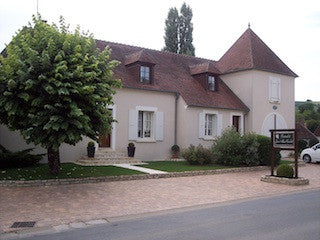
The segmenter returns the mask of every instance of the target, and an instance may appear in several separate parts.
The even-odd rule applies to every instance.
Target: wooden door
[[[233,120],[233,127],[237,130],[235,131],[239,132],[239,126],[240,120],[240,116],[233,116],[232,122]]]
[[[104,147],[108,148],[111,147],[111,138],[110,134],[107,134],[107,136],[101,135],[99,137],[99,147]]]

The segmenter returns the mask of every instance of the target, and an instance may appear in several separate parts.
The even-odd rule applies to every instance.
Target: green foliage
[[[165,42],[165,46],[162,50],[181,54],[183,54],[195,56],[195,49],[192,43],[193,41],[193,31],[192,16],[193,18],[192,9],[184,2],[180,10],[180,16],[176,8],[170,8],[167,18],[165,22],[165,37],[164,35]]]
[[[165,22],[165,37],[164,35],[165,42],[165,46],[163,49],[164,51],[175,52],[173,53],[178,53],[179,47],[178,33],[179,31],[179,14],[177,9],[175,8],[170,8],[169,11],[167,18]]]
[[[270,152],[271,140],[269,137],[261,135],[257,135],[257,140],[259,144],[258,149],[258,151],[259,165],[263,165],[263,166],[267,165],[269,166],[271,165],[270,160]],[[274,157],[274,164],[277,165],[278,165],[281,159],[280,151],[279,150],[275,150]]]
[[[302,140],[298,140],[298,150],[300,154],[301,152],[301,151],[308,147],[308,143],[306,141]]]
[[[311,139],[309,142],[309,147],[311,147],[318,143],[319,143],[318,139]]]
[[[87,147],[92,148],[95,146],[94,142],[90,141],[89,141],[87,145]]]
[[[292,178],[294,174],[294,171],[292,166],[288,164],[282,164],[278,166],[277,171],[277,176],[280,177]]]
[[[218,137],[212,147],[212,153],[215,160],[215,163],[228,166],[254,166],[259,165],[258,145],[257,136],[254,134],[247,134],[242,136],[233,128],[229,128],[223,132],[222,136]]]
[[[19,167],[24,167],[33,166],[37,164],[42,158],[45,154],[31,154],[30,152],[34,150],[33,148],[27,149],[21,151],[13,152],[7,149],[0,145],[0,169],[14,168]]]
[[[192,9],[185,3],[184,2],[180,10],[181,14],[179,17],[179,36],[180,46],[179,53],[194,56],[195,54],[195,49],[192,43],[193,41],[193,35],[192,37],[193,29],[192,18],[193,16]]]
[[[180,151],[180,147],[178,145],[174,145],[171,147],[171,151],[175,153],[179,152]]]
[[[318,125],[320,125],[320,104],[309,100],[309,101],[301,103],[296,103],[296,121],[298,122],[302,119],[304,119],[307,127],[311,132],[314,132]]]
[[[32,23],[24,27],[15,35],[10,43],[6,48],[6,57],[0,57],[0,122],[7,125],[11,130],[19,130],[26,141],[38,144],[45,148],[52,148],[57,150],[62,143],[74,145],[81,140],[84,135],[96,140],[99,134],[105,134],[113,119],[106,107],[107,104],[112,104],[112,96],[115,92],[114,88],[121,87],[120,81],[113,79],[113,68],[119,64],[115,61],[110,61],[111,50],[107,48],[102,51],[98,50],[93,36],[87,33],[81,33],[79,27],[72,33],[61,17],[59,28],[54,24],[50,25],[46,23],[39,17],[33,17]]]
[[[131,141],[128,145],[128,147],[132,148],[135,147],[134,143],[132,142]]]
[[[189,164],[194,165],[201,165],[210,164],[212,160],[212,156],[211,153],[209,149],[205,148],[200,144],[196,147],[193,145],[191,145],[186,149],[182,151],[182,156]]]

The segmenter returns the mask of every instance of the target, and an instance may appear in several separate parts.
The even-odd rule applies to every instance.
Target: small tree
[[[47,150],[49,167],[51,174],[58,174],[60,162],[59,157],[59,148],[62,143],[74,145],[81,140],[84,135],[96,140],[99,134],[104,134],[110,130],[110,123],[114,120],[105,106],[112,103],[112,96],[115,92],[114,88],[122,86],[120,81],[112,78],[113,74],[112,70],[119,63],[110,60],[110,51],[109,47],[102,51],[98,50],[93,36],[88,33],[80,33],[79,26],[72,34],[61,16],[59,28],[54,24],[50,25],[44,22],[39,15],[33,18],[33,23],[19,30],[5,50],[5,57],[0,57],[0,122],[7,125],[11,130],[19,130],[27,143],[39,144]]]

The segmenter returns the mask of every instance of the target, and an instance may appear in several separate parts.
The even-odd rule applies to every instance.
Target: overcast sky
[[[302,100],[311,99],[315,101],[320,101],[320,0],[314,0],[284,0],[253,1],[245,0],[236,0],[232,1],[224,0],[217,1],[187,0],[186,3],[190,5],[193,11],[193,21],[194,29],[193,33],[196,56],[217,60],[225,53],[247,28],[249,21],[253,31],[296,73],[300,76],[296,81],[295,100]],[[169,8],[174,7],[180,8],[183,2],[182,0],[130,0],[126,1],[116,0],[111,1],[105,0],[92,0],[88,1],[74,0],[39,0],[39,13],[50,23],[58,23],[59,16],[63,15],[72,28],[79,24],[83,30],[88,30],[94,34],[95,38],[160,50],[163,46],[164,24]],[[4,48],[16,31],[31,20],[31,16],[37,12],[37,0],[0,0],[0,49]]]

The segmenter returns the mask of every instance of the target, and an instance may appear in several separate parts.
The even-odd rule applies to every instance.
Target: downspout
[[[178,105],[179,93],[175,93],[175,106],[174,121],[174,145],[177,145],[177,123],[178,119],[177,121],[178,109]]]

